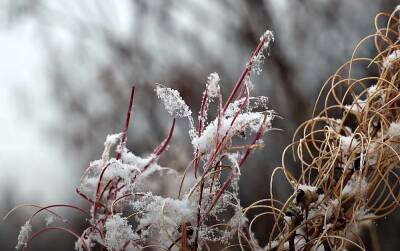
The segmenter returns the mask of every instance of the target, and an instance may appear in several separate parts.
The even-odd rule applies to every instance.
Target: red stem
[[[245,153],[239,162],[239,166],[240,168],[249,155],[252,149],[251,146],[255,144],[260,138],[265,128],[265,124],[267,116],[268,115],[264,115],[263,123],[261,124],[259,129],[256,134],[252,142],[247,149]],[[223,193],[226,189],[229,184],[232,180],[235,175],[232,173],[227,180],[226,180],[221,188],[215,197],[211,205],[207,211],[206,212],[201,222],[202,222],[214,207]]]
[[[121,151],[123,151],[124,146],[125,146],[130,119],[133,107],[134,95],[135,90],[135,86],[133,85],[131,89],[130,99],[128,109],[126,116],[125,125],[122,133],[122,137],[120,143],[120,148],[116,155],[116,159],[119,160],[121,157]]]
[[[33,233],[28,240],[27,243],[26,247],[22,250],[25,250],[30,242],[32,242],[34,238],[35,238],[42,233],[47,231],[54,230],[61,230],[69,233],[78,239],[82,239],[81,238],[78,234],[71,230],[66,228],[60,227],[46,227],[37,232]],[[84,241],[82,242],[85,249],[85,250],[90,251],[91,249],[87,246],[85,242]]]
[[[225,112],[231,102],[241,86],[245,78],[249,73],[250,75],[251,68],[253,61],[253,57],[257,55],[263,47],[264,44],[266,40],[266,37],[263,37],[263,39],[261,39],[259,43],[255,49],[251,54],[249,61],[248,59],[248,64],[247,64],[235,85],[235,86],[225,104],[224,107],[223,111]]]

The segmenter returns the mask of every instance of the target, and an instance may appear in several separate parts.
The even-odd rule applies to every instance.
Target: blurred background
[[[81,174],[90,161],[101,157],[105,135],[121,131],[132,83],[136,84],[135,110],[128,138],[128,148],[138,154],[148,154],[166,135],[171,119],[153,94],[156,82],[179,90],[194,112],[198,111],[202,91],[209,73],[218,72],[221,78],[224,94],[229,93],[260,36],[267,29],[273,30],[276,40],[262,74],[254,80],[256,94],[270,96],[270,106],[283,118],[275,120],[274,126],[283,130],[269,132],[265,139],[266,147],[252,156],[243,170],[240,185],[241,202],[244,206],[267,196],[271,169],[280,165],[282,150],[290,141],[295,128],[304,120],[311,116],[312,106],[323,83],[347,59],[360,39],[373,32],[373,18],[380,11],[392,11],[400,1],[396,0],[253,0],[239,1],[187,0],[126,0],[114,1],[78,0],[62,1],[40,0],[0,0],[0,130],[1,134],[0,155],[0,216],[20,203],[34,203],[42,205],[57,203],[69,203],[86,206],[74,192]],[[161,163],[181,171],[191,159],[192,149],[189,143],[186,121],[180,121],[173,140],[173,145]],[[0,224],[0,250],[13,250],[16,244],[19,226],[25,222],[31,210],[21,210]],[[395,250],[400,245],[397,230],[400,218],[399,213],[377,223],[382,250]],[[73,250],[74,240],[65,234],[57,232],[38,237],[29,250]],[[256,235],[264,242],[268,222],[258,223]],[[64,211],[79,229],[84,222],[79,215]],[[289,191],[287,186],[275,187],[277,196],[286,197]],[[372,48],[365,48],[364,54],[372,56]]]

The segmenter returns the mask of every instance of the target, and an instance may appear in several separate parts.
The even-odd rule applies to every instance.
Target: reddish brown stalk
[[[182,236],[180,236],[172,243],[171,244],[168,248],[167,250],[170,250],[181,240]]]
[[[221,188],[218,192],[214,199],[209,208],[204,215],[204,216],[200,223],[202,223],[206,217],[214,207],[234,177],[236,175],[232,173],[229,177],[224,183]],[[247,158],[250,153],[252,149],[250,146],[255,144],[260,138],[265,128],[264,126],[266,121],[267,115],[264,115],[263,123],[261,125],[254,138],[252,142],[239,162],[239,167],[241,167],[241,166]]]
[[[217,136],[219,133],[219,131],[221,123],[221,113],[222,109],[221,104],[222,102],[220,94],[219,96],[220,98],[218,102],[218,109],[217,126]],[[212,189],[215,179],[215,178],[217,175],[216,173],[213,177],[212,182],[210,188],[210,192],[211,194]],[[219,163],[221,163],[221,162],[224,157],[223,155],[221,159],[217,165],[215,166],[215,170],[216,172]]]
[[[170,142],[171,141],[175,126],[176,122],[176,120],[174,117],[172,125],[169,131],[167,138],[160,144],[156,147],[153,153],[155,155],[143,168],[142,172],[143,172],[153,163],[154,163],[165,150]],[[120,191],[120,190],[126,186],[125,184],[118,188],[116,188],[116,192]],[[132,178],[132,182],[136,179],[137,175],[136,175]]]
[[[205,122],[204,113],[208,97],[207,92],[207,86],[206,89],[204,92],[204,94],[201,103],[198,125],[198,137],[200,137],[203,130],[204,122]],[[199,151],[200,150],[196,149],[194,167],[194,174],[196,179],[197,177],[197,173],[199,166],[200,160],[199,155]]]
[[[29,244],[30,243],[32,242],[35,237],[36,239],[36,237],[44,232],[52,230],[59,230],[64,231],[72,235],[78,239],[81,239],[81,235],[80,237],[78,234],[71,230],[67,228],[61,227],[47,227],[42,229],[37,232],[33,233],[29,238],[26,245],[23,249],[25,251]],[[83,245],[85,249],[85,250],[89,251],[91,250],[86,244],[84,241],[82,241]]]
[[[252,142],[247,148],[245,153],[242,158],[239,162],[239,166],[240,168],[245,161],[253,149],[251,146],[253,146],[261,137],[265,128],[266,118],[267,120],[267,115],[265,114],[262,122],[259,129],[256,134]]]
[[[101,198],[103,194],[103,193],[107,187],[111,182],[112,180],[109,181],[102,192],[100,197],[98,196],[99,194],[101,183],[103,176],[105,172],[110,165],[110,163],[106,163],[108,164],[103,168],[101,173],[99,177],[98,183],[97,184],[95,200],[94,205],[93,214],[93,218],[94,220],[97,213],[98,203]]]
[[[77,193],[79,195],[84,199],[91,204],[94,204],[94,201],[93,200],[89,198],[84,194],[77,188],[75,190]]]
[[[91,204],[92,204],[96,203],[91,199],[89,198],[78,189],[76,189],[76,191],[78,194],[79,195],[84,199]],[[98,204],[99,205],[104,208],[105,208],[106,212],[107,210],[106,206],[99,202],[97,202]]]
[[[202,199],[204,187],[204,180],[202,177],[202,181],[200,187],[200,192],[198,204],[197,221],[196,233],[194,243],[194,250],[196,251],[198,247],[198,237],[199,229],[201,222],[201,209]]]
[[[194,244],[195,250],[197,250],[198,240],[198,235],[199,227],[202,221],[201,218],[200,211],[202,202],[202,198],[204,186],[204,178],[210,169],[211,165],[219,154],[218,154],[227,136],[238,116],[244,108],[246,103],[247,103],[248,97],[249,96],[246,96],[246,100],[240,105],[240,109],[236,112],[231,122],[230,126],[224,135],[220,142],[217,143],[217,145],[216,149],[205,165],[204,171],[202,175],[202,181],[200,185],[200,192],[198,206],[199,207],[197,217],[197,223],[195,239]],[[231,176],[228,183],[223,185],[227,186],[232,178]],[[219,128],[217,128],[217,137],[218,139],[218,134]]]
[[[153,153],[155,156],[155,157],[151,159],[147,165],[143,168],[143,172],[144,171],[160,156],[165,150],[170,142],[171,141],[175,126],[176,122],[176,120],[174,117],[172,125],[170,129],[167,137],[161,144],[157,146]]]
[[[187,232],[187,228],[186,223],[182,223],[181,226],[181,234],[182,232],[181,237],[182,237],[181,240],[181,246],[180,250],[183,251],[187,251],[188,249],[188,243]]]
[[[133,85],[131,89],[131,91],[129,103],[125,121],[124,128],[122,132],[119,149],[117,151],[116,158],[118,161],[121,157],[121,150],[122,152],[125,146],[127,137],[127,133],[129,128],[130,119],[133,108],[134,100],[135,86]],[[110,163],[106,163],[108,164],[103,168],[101,173],[99,177],[99,180],[97,184],[96,194],[94,203],[93,201],[94,206],[93,213],[93,219],[95,219],[96,218],[97,210],[99,203],[100,198],[101,198],[104,193],[104,192],[111,182],[109,181],[102,192],[100,197],[98,196],[100,191],[101,182],[104,174],[107,169],[110,165]],[[111,186],[110,191],[110,193],[112,188]]]
[[[103,168],[99,177],[99,179],[97,184],[96,193],[96,198],[98,194],[99,194],[101,182],[104,174],[106,170],[110,165],[112,163],[108,162],[110,163],[107,163],[105,167]]]
[[[109,180],[105,186],[104,187],[99,197],[97,198],[99,198],[98,201],[101,200],[101,199],[103,196],[105,192],[112,182],[114,180]]]
[[[64,207],[74,209],[83,213],[90,217],[90,214],[86,211],[82,209],[79,207],[71,205],[65,204],[54,204],[49,206],[43,207],[36,211],[30,218],[31,219],[42,211],[46,210],[50,208],[60,207]]]
[[[144,172],[150,165],[154,163],[165,150],[170,142],[171,141],[175,126],[176,122],[176,119],[174,118],[170,129],[166,139],[160,144],[155,148],[154,153],[153,151],[154,156],[143,168],[142,172]],[[135,175],[134,180],[136,177]]]
[[[225,103],[223,110],[224,113],[235,96],[242,85],[244,81],[246,76],[250,74],[254,56],[258,55],[263,47],[263,46],[266,41],[266,37],[263,37],[255,49],[251,54],[250,59],[249,59],[247,64],[235,85],[230,95]]]
[[[243,110],[248,99],[248,97],[246,97],[246,101],[241,104],[239,109],[234,116],[231,122],[230,126],[225,133],[220,142],[218,142],[218,143],[215,150],[205,165],[206,168],[204,170],[203,177],[204,179],[204,176],[209,170],[210,165],[213,163],[218,155],[219,152],[224,144],[229,132],[230,132],[231,129],[237,118],[241,112]]]
[[[118,161],[121,157],[121,152],[125,146],[127,137],[127,133],[129,128],[129,124],[132,110],[133,109],[134,99],[135,86],[133,85],[131,89],[130,99],[128,109],[126,116],[125,125],[123,130],[122,135],[120,142],[120,147],[118,152],[117,150],[116,158]]]
[[[209,192],[211,193],[214,186],[215,181],[218,176],[220,173],[222,169],[222,162],[221,162],[222,160],[224,156],[221,159],[221,161],[218,162],[214,167],[214,172],[215,172],[212,178],[212,179]],[[218,173],[218,168],[220,168],[220,172],[218,174],[217,171]]]

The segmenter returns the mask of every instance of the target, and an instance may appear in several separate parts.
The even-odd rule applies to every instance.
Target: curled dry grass
[[[275,169],[272,176],[270,186],[271,190],[270,199],[257,202],[244,210],[246,212],[255,208],[265,207],[266,211],[256,216],[250,224],[250,232],[254,222],[261,217],[272,216],[275,222],[269,235],[266,250],[341,250],[351,245],[366,250],[359,232],[360,226],[366,225],[395,211],[400,206],[400,181],[399,177],[400,149],[400,76],[400,11],[398,7],[392,14],[380,13],[375,18],[376,32],[360,41],[349,60],[340,67],[325,83],[317,99],[312,118],[304,122],[295,132],[292,144],[285,149],[282,159],[282,166]],[[272,191],[277,179],[275,177],[278,172],[282,172],[294,192],[285,202],[277,201]],[[372,58],[358,56],[361,49],[372,40],[376,49],[376,56]],[[371,72],[377,71],[376,75],[359,76],[360,67],[369,67]],[[284,163],[291,154],[298,166],[290,166]],[[253,239],[250,245],[255,249],[257,245]],[[380,28],[381,23],[387,24]]]

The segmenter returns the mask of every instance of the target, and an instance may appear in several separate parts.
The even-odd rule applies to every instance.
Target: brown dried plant
[[[266,208],[265,212],[257,215],[249,225],[249,233],[256,221],[261,217],[272,216],[275,222],[268,237],[268,242],[264,250],[342,250],[351,246],[366,250],[360,235],[360,228],[365,225],[374,228],[370,223],[395,211],[400,206],[400,181],[399,177],[400,149],[400,33],[400,7],[391,14],[379,13],[375,18],[375,33],[366,37],[359,42],[350,59],[339,68],[325,83],[317,99],[312,117],[299,126],[293,137],[293,143],[286,148],[282,157],[282,166],[275,169],[271,178],[269,199],[256,202],[244,210],[245,213],[256,208]],[[277,180],[276,175],[281,171],[294,192],[286,201],[280,202],[275,198],[272,189]],[[359,56],[361,49],[371,40],[376,48],[376,56],[372,58]],[[375,68],[376,76],[371,74],[362,76],[359,71],[361,67]],[[285,164],[287,157],[291,153],[298,165],[294,166]],[[258,243],[252,238],[247,241],[252,249],[258,249]],[[376,237],[372,236],[372,244],[377,248]],[[378,25],[385,22],[383,28]]]

